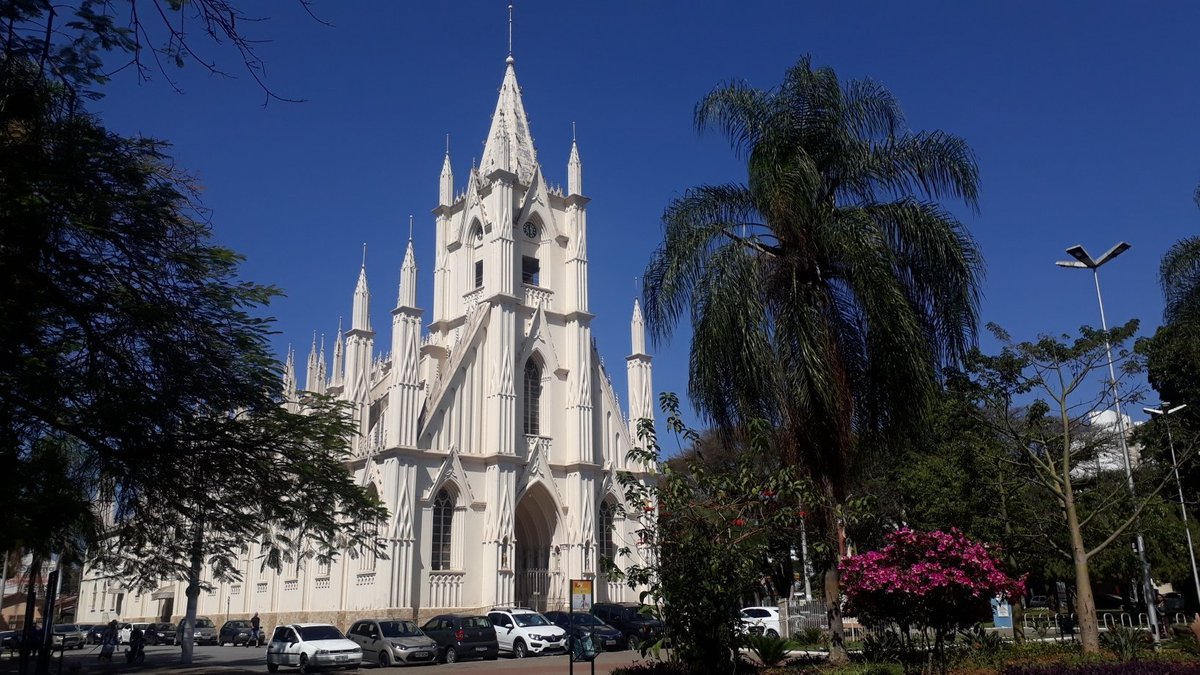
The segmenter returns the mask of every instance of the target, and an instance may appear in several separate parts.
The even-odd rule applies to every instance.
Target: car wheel
[[[639,645],[639,641],[636,636],[630,636],[627,638],[626,645],[629,650],[634,651],[638,650]]]
[[[777,639],[780,637],[779,636],[778,632],[773,629],[767,631],[766,635],[771,638],[773,639]]]
[[[526,646],[522,639],[518,639],[514,642],[512,650],[514,658],[521,659],[527,657],[527,651]]]
[[[298,667],[298,671],[301,675],[305,675],[309,672],[308,667],[308,658],[306,654],[302,654],[300,657]]]
[[[447,647],[444,657],[444,663],[453,663],[457,662],[457,653],[454,647]]]
[[[279,667],[279,665],[275,663],[270,663],[270,661],[267,665],[267,668],[269,672],[273,673],[277,671]]]
[[[379,652],[378,663],[379,667],[386,668],[391,666],[391,658],[386,650],[382,650]]]

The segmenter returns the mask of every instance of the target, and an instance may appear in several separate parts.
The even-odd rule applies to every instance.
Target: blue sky
[[[514,49],[518,76],[543,169],[551,183],[565,183],[572,121],[577,125],[589,211],[589,247],[594,335],[622,400],[634,283],[660,239],[660,216],[668,201],[693,185],[743,180],[745,171],[719,136],[698,137],[692,126],[692,106],[715,85],[736,77],[767,89],[804,53],[836,69],[843,78],[874,77],[898,96],[913,130],[936,128],[964,136],[976,152],[983,180],[979,213],[954,206],[980,244],[987,263],[982,320],[998,322],[1019,340],[1099,323],[1090,274],[1054,267],[1067,245],[1082,244],[1096,256],[1122,238],[1134,246],[1101,273],[1110,324],[1137,317],[1148,335],[1162,320],[1157,264],[1172,242],[1200,231],[1200,214],[1190,197],[1200,178],[1200,53],[1194,47],[1200,4],[1179,2],[638,2],[570,3],[522,1],[515,8]],[[161,76],[140,85],[128,70],[118,75],[95,108],[113,129],[170,140],[176,160],[200,179],[218,240],[246,255],[245,277],[280,286],[288,293],[269,308],[277,320],[276,348],[296,344],[301,370],[313,330],[332,336],[340,316],[348,316],[363,243],[368,242],[367,263],[377,341],[386,346],[410,213],[421,275],[418,302],[431,309],[433,216],[447,132],[458,186],[481,151],[507,56],[507,2],[313,2],[314,12],[334,27],[314,22],[295,2],[270,3],[245,3],[271,20],[243,26],[248,36],[270,40],[259,47],[271,88],[305,103],[267,105],[232,51],[198,40],[194,43],[236,79],[212,76],[194,65],[171,73],[185,93],[172,93]],[[655,347],[655,389],[686,392],[687,334]]]

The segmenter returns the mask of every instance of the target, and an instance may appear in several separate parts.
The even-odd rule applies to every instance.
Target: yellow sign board
[[[572,611],[590,612],[593,601],[594,593],[593,580],[589,579],[571,579],[570,586],[571,607]]]

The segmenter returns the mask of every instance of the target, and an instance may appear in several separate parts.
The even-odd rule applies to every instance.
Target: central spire
[[[480,167],[485,176],[498,168],[506,168],[516,174],[518,181],[527,185],[531,182],[537,167],[537,158],[517,80],[512,56],[507,59],[505,76],[501,85],[497,104],[493,116]],[[510,163],[508,167],[502,165],[501,137],[507,141]]]

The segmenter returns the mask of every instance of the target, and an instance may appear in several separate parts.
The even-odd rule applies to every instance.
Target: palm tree
[[[702,417],[729,431],[761,419],[777,428],[784,460],[806,468],[824,499],[811,509],[823,521],[833,555],[824,577],[833,640],[831,660],[846,660],[839,606],[838,562],[844,553],[843,515],[858,449],[883,433],[916,428],[937,385],[939,366],[957,361],[975,341],[982,259],[963,225],[937,202],[950,197],[976,207],[979,177],[972,152],[962,139],[940,131],[909,133],[896,100],[884,87],[870,80],[840,81],[832,68],[815,68],[806,56],[787,71],[781,85],[766,92],[736,81],[713,90],[695,108],[697,131],[720,130],[749,167],[747,183],[697,186],[672,202],[664,212],[664,238],[645,271],[644,303],[652,336],[660,342],[670,337],[686,313],[692,327],[688,392]]]
[[[1160,281],[1166,303],[1164,311],[1164,319],[1167,324],[1182,323],[1200,324],[1200,235],[1180,239],[1165,254],[1160,265]],[[1200,185],[1194,193],[1195,202],[1200,206]]]

